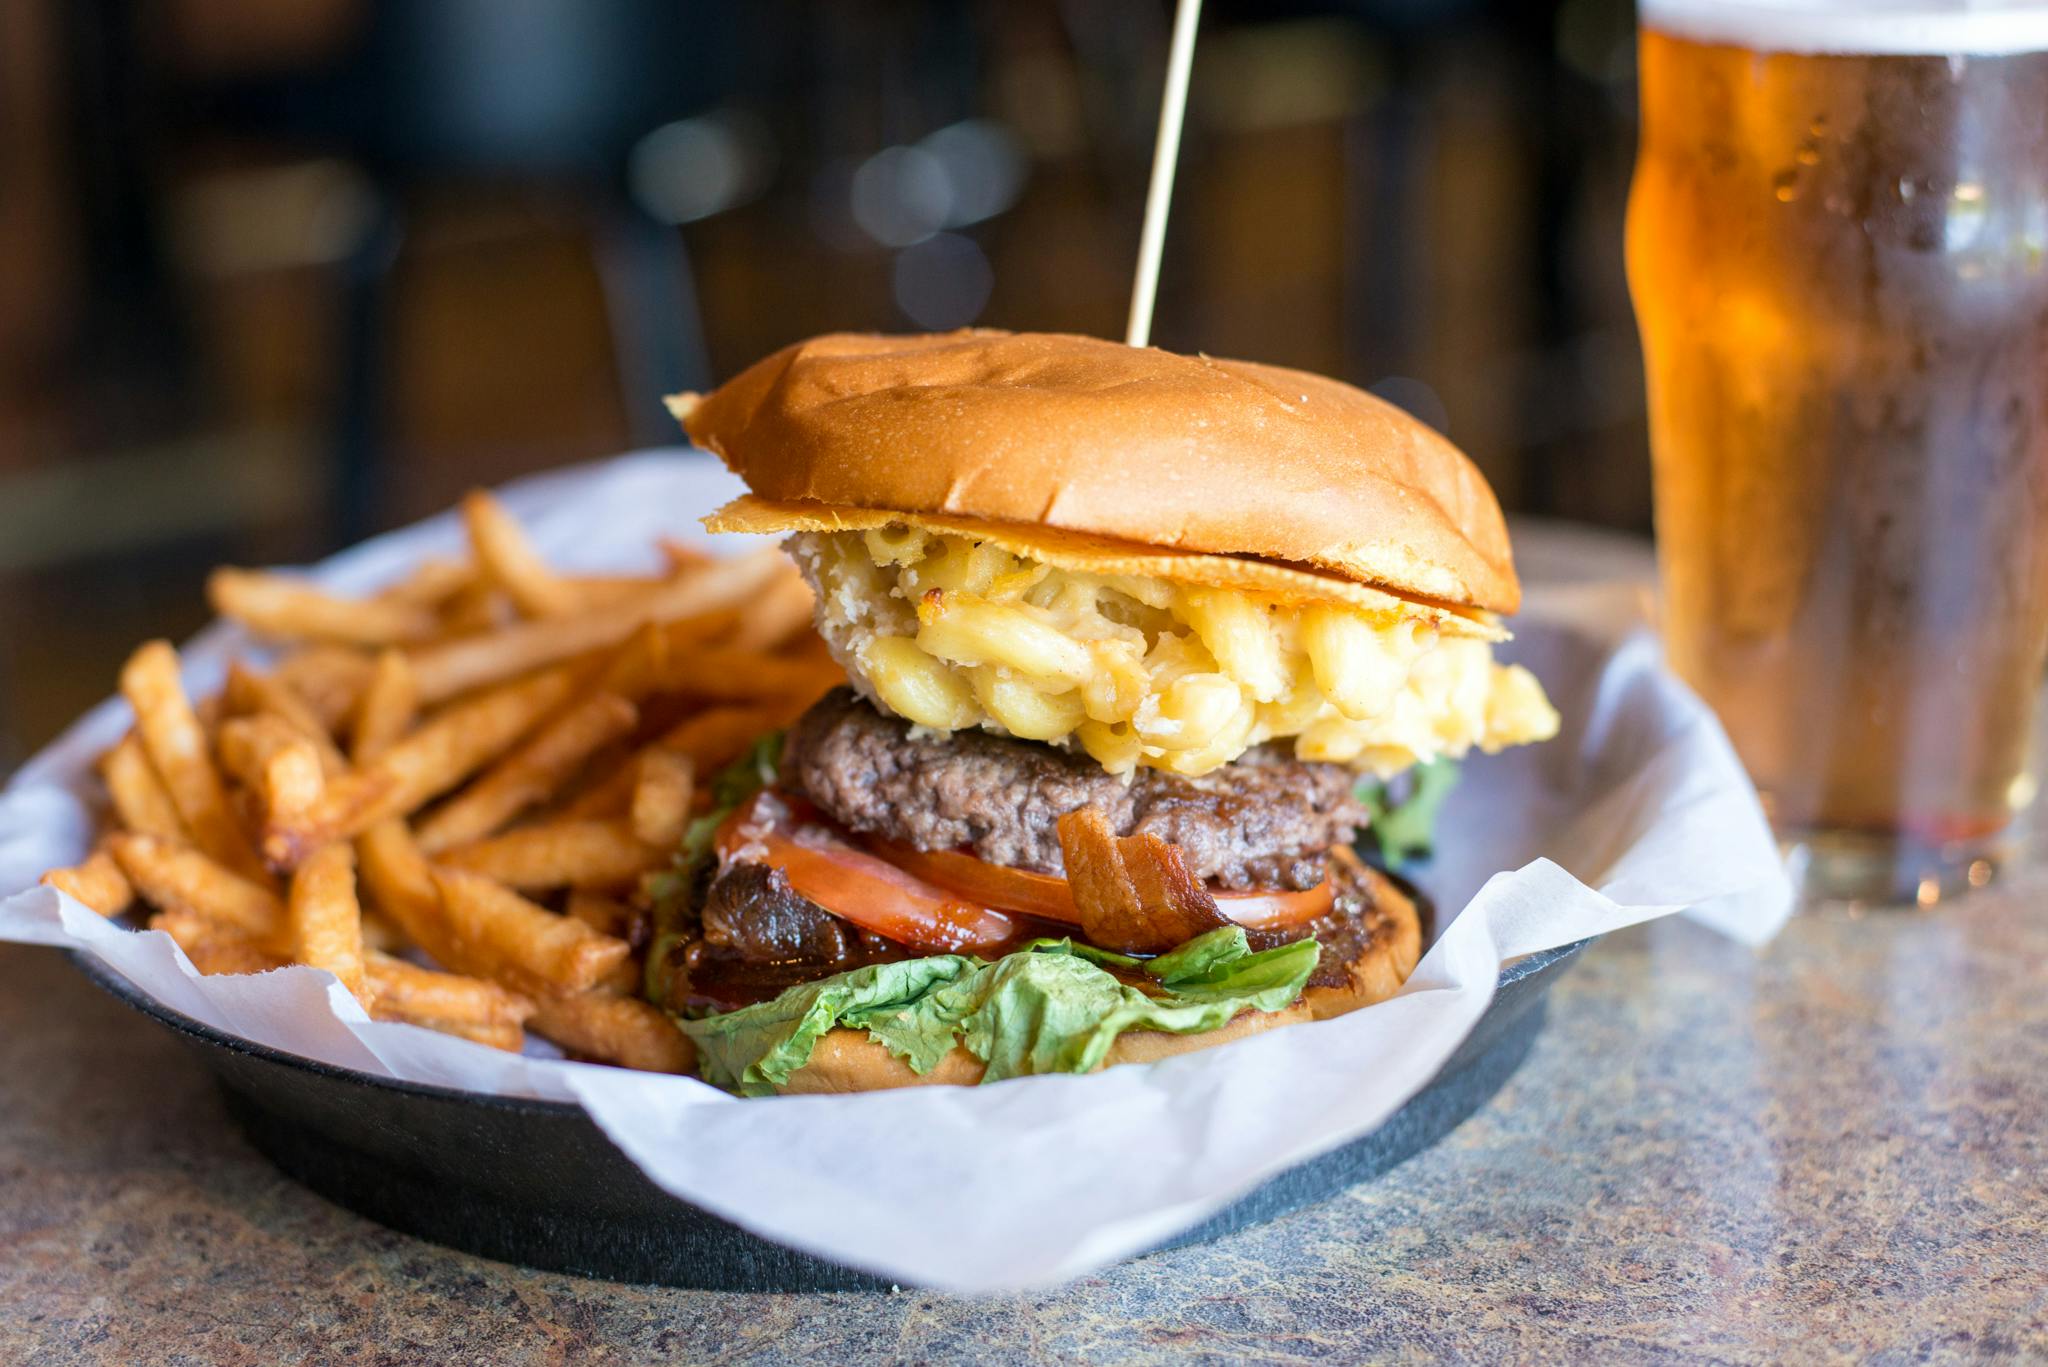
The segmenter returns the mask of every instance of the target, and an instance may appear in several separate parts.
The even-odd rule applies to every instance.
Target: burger
[[[1492,656],[1520,596],[1500,508],[1474,465],[1429,427],[1362,391],[1309,373],[1068,336],[978,330],[927,336],[826,335],[780,350],[711,394],[669,400],[686,431],[752,490],[706,520],[712,532],[777,534],[816,592],[815,626],[849,680],[719,777],[671,872],[659,880],[646,990],[695,1042],[704,1078],[749,1096],[975,1082],[1149,1060],[1359,1008],[1395,993],[1423,949],[1416,902],[1356,848],[1380,827],[1410,829],[1454,760],[1552,736],[1558,720],[1535,677]]]

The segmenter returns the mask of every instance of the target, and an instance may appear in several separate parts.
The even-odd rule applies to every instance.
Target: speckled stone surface
[[[924,1293],[763,1296],[641,1288],[533,1273],[429,1246],[344,1213],[277,1175],[233,1131],[205,1074],[171,1037],[90,986],[51,951],[0,947],[0,1363],[533,1363],[1014,1360],[1098,1362],[1408,1359],[1629,1361],[2048,1360],[2048,880],[2036,873],[1937,914],[1802,919],[1760,956],[1678,921],[1622,933],[1594,947],[1555,991],[1549,1029],[1518,1078],[1448,1141],[1372,1185],[1259,1230],[1118,1268],[1055,1293],[972,1302]]]
[[[971,1301],[924,1293],[765,1296],[624,1286],[517,1269],[424,1244],[341,1211],[277,1174],[234,1131],[206,1074],[170,1035],[94,988],[54,952],[0,945],[0,1364],[367,1364],[727,1362],[1532,1362],[2048,1361],[2048,866],[1929,915],[1804,916],[1760,954],[1677,920],[1620,933],[1592,947],[1552,993],[1549,1026],[1515,1080],[1443,1144],[1345,1197],[1220,1242],[1144,1259],[1049,1294]],[[1530,580],[1635,575],[1642,567],[1639,543],[1519,525],[1517,556]]]

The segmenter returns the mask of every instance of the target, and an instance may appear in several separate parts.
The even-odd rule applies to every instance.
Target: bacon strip
[[[1178,848],[1148,833],[1119,838],[1100,808],[1086,807],[1060,817],[1057,828],[1068,879],[1086,940],[1102,948],[1140,954],[1162,954],[1209,930],[1232,923],[1213,897],[1189,871]]]

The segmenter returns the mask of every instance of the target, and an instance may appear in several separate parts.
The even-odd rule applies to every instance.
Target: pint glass
[[[2048,637],[2048,0],[1976,6],[1850,4],[1843,0],[1643,0],[1640,46],[1641,143],[1627,219],[1628,276],[1645,350],[1665,631],[1672,664],[1718,712],[1814,895],[1927,903],[1992,876],[2035,786],[2026,764]]]

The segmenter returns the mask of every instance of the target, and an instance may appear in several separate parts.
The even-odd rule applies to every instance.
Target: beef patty
[[[783,751],[782,784],[805,795],[836,822],[858,832],[881,835],[926,851],[967,847],[987,862],[1057,875],[1065,873],[1055,824],[1060,816],[1087,806],[1097,806],[1120,837],[1145,832],[1181,848],[1191,874],[1227,889],[1306,889],[1322,881],[1327,848],[1351,841],[1367,817],[1352,791],[1355,776],[1338,765],[1297,761],[1264,748],[1197,779],[1143,767],[1127,780],[1105,772],[1086,754],[974,730],[930,738],[912,737],[910,725],[843,688],[828,694],[791,727]]]

